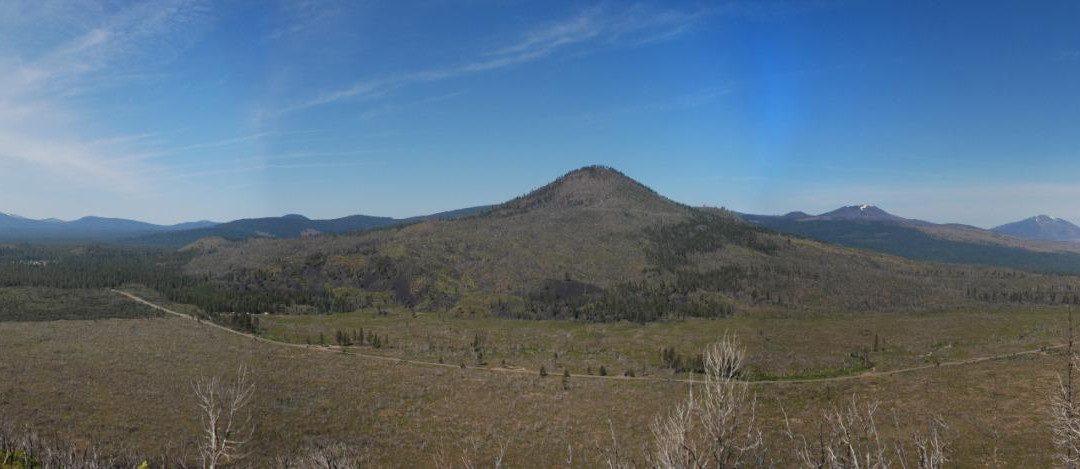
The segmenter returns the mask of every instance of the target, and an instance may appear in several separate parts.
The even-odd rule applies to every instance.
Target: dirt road
[[[368,359],[431,367],[460,368],[493,372],[538,375],[540,371],[521,368],[514,368],[454,365],[450,364],[400,358],[357,352],[352,347],[307,345],[276,341],[238,331],[207,321],[197,321],[202,325],[261,342],[284,347],[351,355]],[[767,380],[749,381],[746,383],[756,385],[779,384],[801,384],[870,379],[937,368],[963,366],[1030,355],[1041,355],[1053,349],[1064,348],[1064,344],[1048,347],[1005,354],[994,355],[884,371],[870,371],[859,374],[835,377],[792,380]],[[688,383],[702,382],[700,380],[669,378],[643,377],[606,376],[571,374],[571,378],[642,382]],[[197,319],[153,303],[128,292],[110,289],[113,292],[160,311],[189,320]]]

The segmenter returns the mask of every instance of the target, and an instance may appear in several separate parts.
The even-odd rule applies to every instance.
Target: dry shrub
[[[766,465],[767,448],[756,418],[756,396],[749,393],[747,382],[738,380],[745,358],[745,352],[733,337],[725,335],[722,340],[707,347],[704,352],[705,377],[697,392],[693,386],[687,399],[679,403],[665,416],[657,418],[651,426],[655,445],[645,455],[648,466],[659,468],[718,468],[760,466]],[[612,467],[626,467],[616,459],[608,458]]]
[[[726,336],[705,349],[705,380],[699,386],[692,386],[688,398],[676,404],[667,414],[656,419],[652,425],[653,447],[642,450],[646,468],[671,469],[770,467],[779,464],[766,442],[757,421],[757,397],[748,391],[748,383],[739,379],[746,353],[732,337]],[[909,441],[884,439],[878,429],[878,403],[860,404],[854,396],[846,408],[822,411],[823,421],[818,434],[811,438],[793,431],[785,413],[785,432],[790,444],[792,462],[804,467],[818,469],[884,469],[889,467],[935,469],[942,467],[947,461],[946,424],[939,418],[934,418],[926,429],[913,432]],[[621,450],[613,431],[610,445],[598,445],[598,453],[609,469],[637,468],[631,453]],[[901,414],[895,411],[894,419],[899,435]]]
[[[860,403],[854,395],[845,407],[824,411],[822,428],[813,439],[793,432],[785,414],[786,434],[791,442],[795,460],[803,467],[818,469],[846,469],[850,468],[883,469],[896,466],[902,468],[937,469],[943,467],[947,461],[947,442],[944,434],[947,428],[943,420],[939,418],[933,419],[926,430],[917,430],[912,434],[910,444],[898,439],[892,440],[882,437],[878,424],[879,402]],[[893,417],[899,434],[900,413],[896,412]]]
[[[135,468],[141,463],[131,456],[116,456],[106,455],[96,447],[81,448],[58,439],[48,439],[40,437],[36,432],[26,428],[20,429],[0,421],[0,468],[63,468],[108,469]]]
[[[319,441],[296,453],[277,457],[270,466],[274,469],[355,469],[368,466],[369,462],[366,453],[355,447],[339,443]]]

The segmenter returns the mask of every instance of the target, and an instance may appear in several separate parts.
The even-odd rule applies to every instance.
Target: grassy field
[[[1035,307],[937,311],[919,314],[825,315],[798,318],[780,314],[761,313],[720,320],[691,320],[638,324],[625,322],[592,324],[568,321],[528,321],[444,314],[417,314],[405,309],[383,308],[344,314],[308,316],[292,315],[267,315],[260,318],[263,337],[286,342],[334,345],[337,333],[370,332],[388,338],[388,344],[376,350],[368,344],[358,349],[389,356],[455,364],[521,367],[537,370],[542,366],[560,372],[564,367],[574,374],[597,373],[601,365],[613,375],[633,370],[636,376],[672,376],[674,372],[661,361],[660,350],[669,347],[686,357],[700,353],[704,346],[728,333],[737,336],[750,352],[749,374],[760,379],[795,379],[849,375],[867,371],[864,351],[872,369],[881,371],[1037,349],[1061,343],[1067,315],[1064,308]]]
[[[547,376],[413,365],[365,358],[315,347],[293,348],[256,341],[178,318],[0,323],[3,351],[0,369],[0,413],[5,420],[82,443],[101,442],[116,450],[152,455],[189,443],[197,431],[197,415],[189,383],[201,374],[227,376],[243,363],[252,368],[258,388],[254,409],[257,432],[251,447],[253,464],[317,441],[335,441],[364,449],[374,466],[432,466],[440,452],[451,462],[459,462],[463,448],[480,461],[490,460],[500,443],[505,445],[510,466],[563,466],[568,447],[573,446],[575,466],[592,467],[598,462],[595,447],[609,443],[612,428],[626,452],[648,445],[648,424],[689,390],[685,383],[572,378],[565,388],[557,372]],[[558,322],[517,322],[427,317],[398,312],[381,318],[365,314],[265,319],[269,330],[295,331],[305,327],[342,327],[353,322],[389,335],[390,345],[377,353],[412,355],[409,337],[427,337],[443,327],[446,340],[468,347],[474,326],[485,329],[496,352],[519,340],[541,349],[531,353],[524,345],[513,354],[523,367],[532,353],[542,362],[550,350],[561,350],[566,363],[587,363],[591,352],[615,371],[622,367],[615,358],[649,361],[654,345],[667,342],[686,352],[728,330],[738,333],[748,347],[753,365],[762,370],[827,369],[836,355],[873,337],[857,334],[845,343],[852,330],[877,330],[884,345],[879,368],[920,362],[924,348],[937,349],[943,358],[1030,348],[1055,341],[1054,326],[1062,318],[1059,310],[977,312],[962,311],[909,317],[871,316],[860,318],[740,318],[730,321],[667,323],[644,326],[625,324],[589,325]],[[948,422],[953,454],[960,467],[983,467],[996,447],[1008,467],[1048,466],[1052,449],[1046,406],[1062,356],[1037,354],[977,364],[847,381],[753,385],[760,401],[760,415],[780,461],[789,454],[781,433],[780,405],[790,414],[796,429],[816,429],[820,411],[857,395],[863,400],[880,400],[887,412],[898,409],[905,429],[939,414]]]

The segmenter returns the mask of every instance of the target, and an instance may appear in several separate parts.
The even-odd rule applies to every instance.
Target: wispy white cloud
[[[379,161],[341,161],[335,162],[293,163],[275,163],[269,162],[249,165],[225,167],[183,172],[172,172],[161,176],[157,181],[204,178],[214,176],[259,173],[277,170],[328,169],[334,169],[377,166],[383,163]]]
[[[209,13],[204,0],[159,0],[139,4],[116,11],[106,11],[105,5],[100,7],[101,14],[97,17],[85,19],[85,30],[74,29],[74,34],[61,40],[43,53],[28,61],[23,61],[21,51],[2,51],[7,55],[14,55],[21,63],[14,71],[16,90],[24,94],[51,94],[74,85],[101,78],[94,75],[102,72],[110,76],[127,77],[134,66],[171,60],[192,41],[192,33],[205,22]],[[63,17],[79,12],[65,8],[53,10],[35,21],[67,23],[76,22]]]
[[[28,162],[56,173],[105,182],[120,190],[132,190],[138,187],[137,181],[128,180],[119,169],[100,163],[96,155],[89,146],[77,142],[28,137],[23,133],[0,130],[0,155]]]
[[[111,147],[138,144],[149,144],[158,143],[158,139],[161,134],[156,132],[151,133],[144,133],[128,135],[105,137],[86,142],[86,145],[94,147]]]
[[[210,142],[196,143],[167,149],[167,153],[178,153],[193,150],[229,146],[247,142],[255,141],[276,134],[272,132],[260,132],[251,134],[227,138]]]
[[[468,92],[463,91],[459,91],[405,102],[389,103],[372,109],[367,110],[359,114],[357,118],[364,119],[373,119],[387,114],[401,111],[426,105],[433,103],[447,101],[464,95]]]
[[[279,9],[284,19],[284,23],[273,28],[266,37],[272,40],[290,37],[318,27],[325,21],[338,15],[346,2],[340,2],[325,0],[287,0],[279,2]]]
[[[676,37],[695,27],[701,18],[709,14],[712,10],[683,11],[679,10],[658,10],[638,4],[620,9],[605,6],[593,7],[567,19],[531,31],[517,42],[496,51],[490,55],[505,57],[523,56],[531,58],[534,54],[547,55],[559,49],[590,43],[613,45],[625,42],[634,45],[638,45]]]
[[[322,139],[318,138],[294,139],[282,140],[282,138],[303,135],[320,134],[328,131],[321,129],[311,129],[309,130],[279,131],[265,131],[204,142],[191,143],[178,146],[158,146],[143,152],[131,154],[124,158],[118,158],[113,160],[126,162],[137,161],[145,161],[173,156],[190,156],[202,151],[238,146],[266,141],[295,143]]]
[[[141,177],[148,177],[158,175],[185,176],[201,174],[205,171],[223,171],[234,172],[236,167],[251,168],[278,169],[287,169],[289,164],[324,164],[353,163],[366,164],[366,162],[340,161],[317,161],[324,159],[330,158],[351,157],[374,154],[383,154],[393,150],[383,149],[367,149],[348,151],[327,151],[323,152],[307,151],[251,156],[177,164],[152,166],[141,169],[137,174]],[[297,161],[316,161],[316,163],[288,163]]]
[[[73,105],[68,98],[94,92],[141,75],[140,66],[169,61],[193,40],[195,30],[205,23],[209,15],[204,0],[157,0],[117,9],[109,2],[41,0],[28,1],[12,0],[0,7],[0,157],[32,164],[59,176],[113,191],[139,191],[142,187],[127,165],[117,163],[117,155],[127,152],[132,144],[149,137],[95,137],[92,112],[88,113]],[[0,177],[20,177],[16,173]]]
[[[731,92],[731,87],[712,87],[688,94],[676,96],[668,99],[624,106],[618,108],[595,111],[585,112],[563,118],[572,122],[576,122],[583,126],[591,126],[616,119],[636,115],[662,113],[692,109],[707,105],[714,102]]]
[[[419,84],[445,80],[517,66],[546,58],[565,51],[578,50],[593,50],[607,47],[632,46],[672,39],[692,29],[713,10],[702,9],[693,11],[659,10],[640,5],[617,8],[609,6],[590,8],[568,18],[536,28],[507,45],[478,55],[474,60],[452,66],[405,72],[383,77],[360,80],[349,85],[283,108],[278,111],[279,115],[328,104],[352,100],[359,101],[381,98],[398,89]]]

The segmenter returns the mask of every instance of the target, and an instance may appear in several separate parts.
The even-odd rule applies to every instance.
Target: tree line
[[[227,283],[212,280],[209,276],[185,273],[182,268],[190,259],[190,255],[160,249],[102,246],[63,247],[57,246],[6,246],[0,250],[0,287],[46,287],[68,289],[116,288],[130,284],[140,284],[159,292],[170,301],[197,306],[210,319],[220,319],[228,325],[238,325],[241,329],[252,330],[257,319],[243,316],[262,313],[329,313],[355,310],[358,300],[337,294],[327,287],[313,287],[297,289],[255,288],[241,288],[242,280]]]

